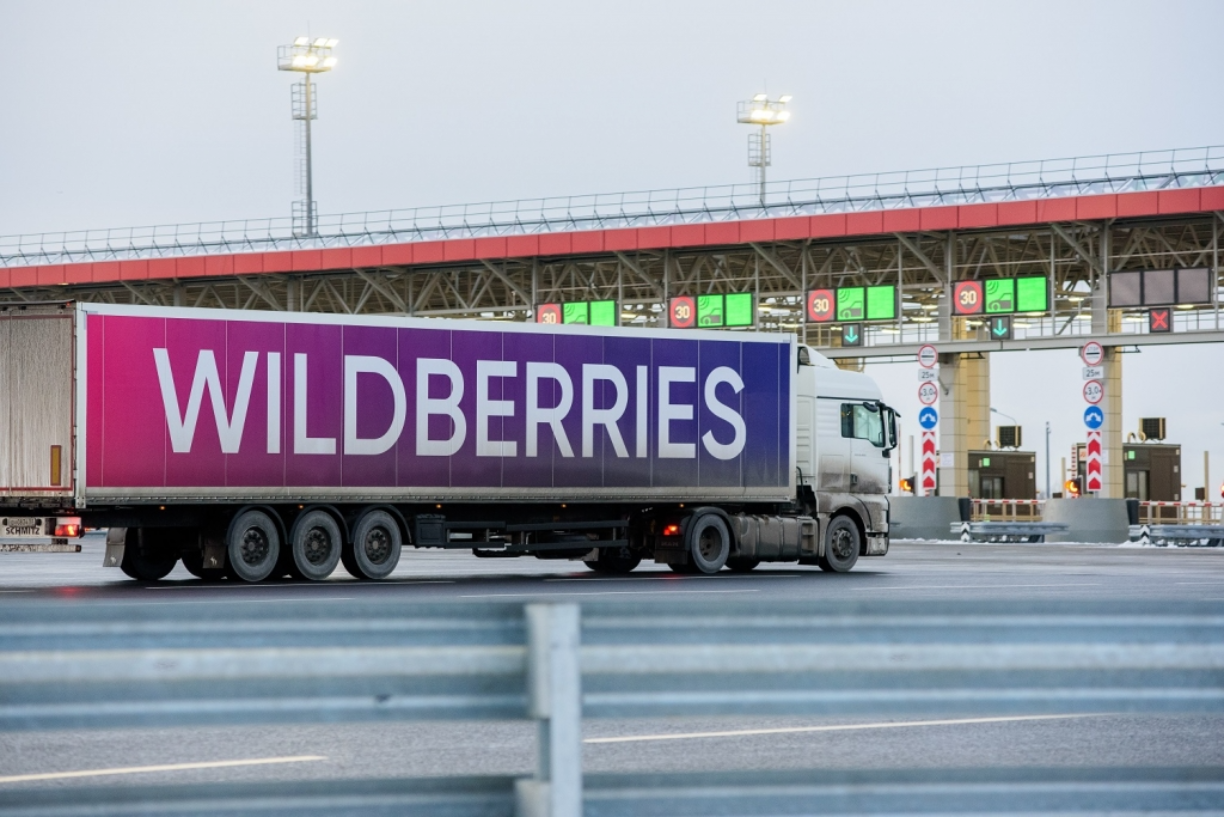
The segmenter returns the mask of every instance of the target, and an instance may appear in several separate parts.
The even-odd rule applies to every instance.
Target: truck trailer
[[[143,582],[163,579],[179,562],[200,579],[254,582],[287,576],[323,581],[340,566],[359,579],[383,580],[396,568],[404,548],[461,548],[486,558],[577,559],[598,572],[621,574],[650,559],[685,574],[751,570],[762,562],[797,562],[844,573],[862,556],[883,556],[889,547],[890,452],[896,445],[896,417],[871,377],[839,368],[789,334],[625,328],[71,303],[0,304],[0,537],[80,536],[86,528],[108,530],[104,564]]]

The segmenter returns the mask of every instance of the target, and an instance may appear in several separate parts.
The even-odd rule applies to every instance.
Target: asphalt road
[[[651,596],[740,599],[1021,599],[1035,602],[1063,599],[1224,600],[1224,549],[896,543],[886,558],[863,560],[850,575],[829,575],[814,568],[764,567],[751,574],[688,578],[649,564],[627,578],[597,576],[578,563],[529,559],[479,560],[464,552],[407,552],[390,582],[364,583],[337,576],[325,583],[203,584],[179,568],[164,582],[143,587],[101,566],[101,539],[88,537],[82,554],[8,554],[0,556],[0,592],[7,602],[51,597],[79,607],[85,618],[93,605],[262,605],[295,598],[336,605],[371,597],[424,601],[566,599],[635,602]],[[1072,711],[1059,718],[681,718],[586,722],[584,766],[588,771],[834,768],[907,768],[984,766],[1224,765],[1224,717],[1087,716]],[[144,783],[474,774],[526,774],[534,763],[534,727],[525,723],[413,723],[0,733],[0,786],[124,785]]]

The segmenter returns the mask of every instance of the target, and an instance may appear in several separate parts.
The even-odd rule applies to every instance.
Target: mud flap
[[[127,531],[126,527],[108,528],[107,534],[103,565],[104,567],[119,568],[123,561]]]

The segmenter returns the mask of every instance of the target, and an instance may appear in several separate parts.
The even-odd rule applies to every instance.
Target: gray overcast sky
[[[645,2],[588,3],[424,2],[0,2],[8,69],[0,94],[4,116],[0,147],[0,234],[287,215],[294,196],[289,87],[295,78],[275,70],[276,47],[306,32],[339,38],[337,71],[322,78],[315,154],[316,196],[322,213],[747,181],[746,128],[735,123],[735,102],[761,90],[794,94],[792,121],[775,130],[773,179],[1208,145],[1224,143],[1224,106],[1217,104],[1224,3],[1216,2]],[[1136,429],[1138,416],[1168,415],[1173,440],[1182,444],[1188,486],[1200,485],[1203,446],[1211,444],[1216,484],[1224,474],[1224,389],[1217,378],[1224,352],[1215,346],[1147,351],[1128,358],[1124,427]],[[1075,356],[1065,353],[996,355],[993,386],[994,405],[1023,421],[1029,448],[1037,447],[1044,420],[1055,420],[1054,463],[1082,433]],[[917,414],[912,366],[873,366],[903,414]],[[1055,408],[1032,387],[1051,365],[1059,370]],[[1163,401],[1170,372],[1177,372],[1177,410]]]

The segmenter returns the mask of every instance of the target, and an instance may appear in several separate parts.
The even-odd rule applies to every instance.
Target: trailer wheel
[[[731,540],[728,528],[723,519],[716,513],[705,513],[692,518],[687,530],[689,565],[693,572],[705,574],[714,574],[721,570],[726,563],[730,553]]]
[[[825,540],[825,554],[818,561],[819,568],[827,572],[848,572],[853,568],[859,556],[861,548],[861,539],[858,528],[848,516],[837,516],[832,519],[826,529]]]
[[[393,517],[385,511],[373,510],[362,515],[353,531],[353,541],[345,545],[342,554],[342,561],[347,571],[357,579],[377,580],[386,578],[393,572],[400,558],[402,546],[402,536],[398,525]]]
[[[128,577],[140,581],[158,581],[168,575],[174,568],[178,560],[177,556],[172,549],[168,547],[164,536],[153,533],[151,529],[127,528],[125,536],[124,555],[120,565],[121,569]]]
[[[322,510],[316,509],[303,514],[295,521],[290,536],[293,567],[296,573],[310,581],[322,581],[332,574],[340,560],[343,540],[339,526],[331,515]]]
[[[755,569],[760,563],[760,559],[756,559],[741,557],[729,557],[726,563],[726,567],[733,572],[740,573],[746,573]]]
[[[278,563],[281,544],[279,530],[273,519],[265,512],[258,510],[249,510],[242,513],[231,522],[227,534],[227,569],[233,577],[251,583],[265,580],[272,574]]]

